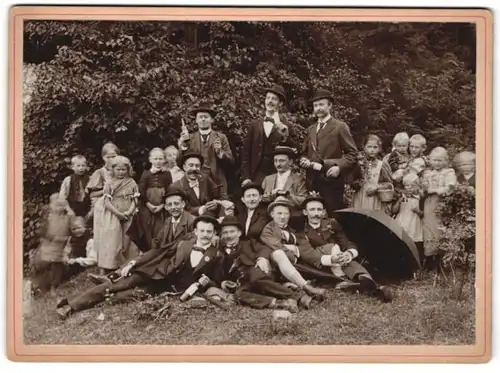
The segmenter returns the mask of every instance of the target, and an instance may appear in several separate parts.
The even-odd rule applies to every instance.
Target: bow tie
[[[265,117],[264,120],[264,122],[270,122],[274,124],[275,124],[275,120],[273,118],[269,117]]]
[[[194,246],[192,250],[193,251],[197,251],[203,253],[205,253],[206,249],[202,248],[203,247]]]

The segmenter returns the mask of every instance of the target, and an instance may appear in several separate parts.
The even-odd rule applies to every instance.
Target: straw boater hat
[[[188,158],[198,158],[203,166],[204,161],[204,157],[199,153],[195,152],[187,152],[182,154],[178,161],[178,165],[181,169]]]
[[[213,118],[216,116],[216,112],[210,106],[206,105],[202,105],[195,107],[192,111],[192,113],[195,115],[200,112],[207,113]]]
[[[269,204],[268,209],[268,213],[271,213],[273,209],[277,206],[285,206],[290,208],[290,209],[294,207],[293,203],[288,199],[287,198],[282,196],[278,196],[274,201]]]
[[[204,222],[211,223],[213,224],[216,231],[220,231],[220,224],[217,219],[209,215],[203,215],[196,217],[193,223],[193,227],[196,227],[198,222]]]
[[[284,88],[280,85],[275,84],[270,87],[264,88],[260,90],[264,93],[270,92],[276,94],[282,101],[284,104],[286,101],[286,97]]]
[[[241,224],[238,219],[234,216],[225,216],[220,224],[221,228],[227,226],[234,226],[238,228],[239,230],[243,231],[243,228]]]
[[[323,89],[319,89],[314,92],[313,96],[310,100],[311,103],[323,99],[328,99],[331,101],[333,101],[333,95],[327,90]]]
[[[297,157],[297,153],[296,149],[286,146],[276,146],[276,147],[273,153],[273,156],[278,155],[286,155],[291,159],[293,159]]]
[[[313,193],[315,192],[311,193],[306,197],[301,206],[302,209],[305,209],[308,203],[314,201],[321,202],[323,205],[323,207],[326,207],[326,201],[318,194],[320,193]]]
[[[251,189],[257,189],[262,196],[264,194],[262,186],[256,183],[252,182],[250,182],[241,187],[242,191],[242,196],[247,190]]]

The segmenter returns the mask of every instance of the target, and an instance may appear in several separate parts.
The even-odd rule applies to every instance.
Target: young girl
[[[383,158],[383,161],[387,163],[390,167],[391,171],[391,176],[394,181],[398,183],[401,181],[404,173],[404,169],[407,167],[410,157],[408,151],[409,143],[410,139],[408,134],[405,132],[400,132],[395,135],[392,142],[393,148],[391,152]]]
[[[73,174],[64,179],[61,185],[59,196],[68,202],[68,214],[71,216],[80,216],[84,217],[90,212],[90,200],[88,195],[85,190],[86,187],[89,181],[89,177],[87,171],[87,165],[86,158],[82,155],[75,155],[71,160],[71,169],[73,170]]]
[[[97,264],[97,256],[90,233],[86,227],[85,220],[79,216],[71,220],[71,237],[66,244],[64,261],[69,266],[68,277],[69,278],[81,272],[84,268],[94,266]]]
[[[449,162],[447,150],[441,147],[435,147],[429,155],[430,169],[424,171],[422,178],[422,184],[425,196],[423,214],[423,229],[424,251],[425,256],[434,258],[430,262],[432,267],[437,258],[438,250],[438,243],[440,236],[439,225],[440,227],[440,221],[435,211],[439,198],[449,193],[451,189],[456,183],[456,176],[454,170],[448,166]]]
[[[357,181],[353,183],[353,187],[357,189],[353,198],[353,207],[361,209],[370,209],[385,210],[385,207],[377,195],[378,190],[387,189],[391,188],[391,182],[390,173],[388,168],[383,161],[377,158],[381,150],[382,141],[378,136],[372,134],[367,136],[364,148],[364,158],[358,163],[357,172]]]
[[[51,194],[49,208],[44,220],[44,224],[40,229],[40,245],[32,263],[34,289],[44,293],[50,290],[51,295],[55,296],[55,289],[62,283],[65,270],[65,266],[63,262],[64,254],[64,249],[69,237],[69,218],[66,212],[67,206],[67,202],[59,197],[59,193]]]
[[[184,176],[184,172],[177,164],[178,150],[175,146],[171,145],[164,149],[166,159],[166,163],[164,167],[165,170],[170,172],[172,178],[172,182],[179,180]]]
[[[463,151],[456,155],[454,159],[454,165],[457,172],[457,183],[461,185],[466,185],[475,188],[475,164],[476,158],[475,154],[469,151]]]
[[[98,237],[95,237],[95,243],[97,244],[98,264],[101,270],[101,274],[117,269],[121,264],[133,256],[137,255],[137,248],[130,240],[126,234],[136,210],[136,202],[139,195],[137,183],[131,178],[132,170],[130,160],[123,156],[118,156],[114,158],[111,168],[111,177],[104,186],[103,195],[104,210],[102,214],[100,232]]]
[[[164,205],[165,197],[168,188],[172,183],[171,173],[162,169],[165,163],[164,151],[159,148],[153,148],[149,154],[150,170],[144,171],[139,182],[139,191],[140,195],[139,212],[134,217],[132,224],[128,233],[129,237],[137,244],[142,251],[146,251],[151,248],[152,242],[163,228],[167,212]]]
[[[403,190],[400,197],[393,207],[393,213],[396,214],[395,218],[405,230],[416,244],[419,251],[420,260],[422,261],[423,257],[423,241],[422,220],[421,220],[423,213],[420,207],[421,192],[420,179],[419,175],[415,172],[409,172],[404,176],[402,181],[404,189]]]

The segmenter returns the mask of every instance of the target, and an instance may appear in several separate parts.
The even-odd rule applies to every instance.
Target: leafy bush
[[[348,123],[358,144],[368,131],[380,134],[387,148],[394,133],[401,130],[429,134],[428,147],[438,145],[463,147],[475,143],[475,30],[472,24],[436,23],[225,22],[197,22],[27,21],[25,25],[24,60],[25,64],[24,131],[24,246],[26,251],[38,244],[33,230],[39,223],[39,207],[70,172],[67,167],[71,156],[77,153],[86,154],[92,171],[100,166],[100,149],[105,141],[114,141],[133,162],[138,176],[147,165],[147,149],[176,143],[180,130],[180,118],[185,118],[188,127],[195,128],[194,119],[187,111],[198,103],[214,104],[217,112],[215,128],[226,134],[237,157],[248,124],[263,114],[263,96],[259,89],[273,83],[283,84],[287,93],[287,117],[293,124],[290,130],[290,145],[300,148],[307,126],[314,120],[308,100],[314,88],[329,88],[335,97],[334,115]],[[229,186],[232,190],[239,180],[238,168],[230,175]]]

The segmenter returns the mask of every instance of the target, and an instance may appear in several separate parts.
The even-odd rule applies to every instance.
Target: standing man
[[[266,176],[274,173],[273,157],[273,151],[277,145],[286,141],[288,137],[288,128],[289,124],[285,119],[280,116],[280,112],[285,102],[285,92],[283,87],[278,84],[264,90],[266,94],[265,99],[265,117],[253,121],[249,126],[243,144],[241,151],[241,159],[242,185],[252,182],[260,185]]]
[[[327,90],[318,89],[312,99],[314,113],[319,121],[309,127],[302,149],[302,157],[299,164],[307,170],[308,189],[317,191],[325,200],[327,213],[331,216],[332,212],[344,207],[343,197],[345,177],[356,162],[357,148],[347,124],[332,117],[331,113],[333,97]]]
[[[215,112],[207,107],[201,106],[194,109],[198,131],[190,134],[184,129],[178,141],[181,155],[186,152],[195,152],[201,154],[205,161],[202,168],[202,172],[213,179],[215,182],[221,186],[221,193],[227,195],[227,180],[225,172],[233,167],[235,162],[227,137],[223,133],[212,130],[212,125],[214,121]]]

